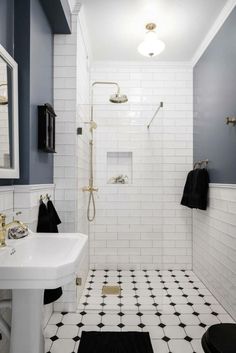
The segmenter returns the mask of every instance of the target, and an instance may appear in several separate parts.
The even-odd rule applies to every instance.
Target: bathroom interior
[[[236,0],[0,0],[0,353],[185,353],[236,353],[236,346],[236,80]]]

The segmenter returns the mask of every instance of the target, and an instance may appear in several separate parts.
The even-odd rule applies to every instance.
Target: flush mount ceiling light
[[[141,42],[137,49],[140,54],[147,57],[153,57],[160,54],[165,48],[165,43],[157,38],[157,35],[155,31],[154,31],[156,27],[156,24],[152,23],[150,23],[146,25],[146,29],[148,30],[145,36],[145,38],[143,42]]]

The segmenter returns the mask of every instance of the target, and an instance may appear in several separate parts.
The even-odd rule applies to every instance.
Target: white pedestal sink
[[[36,234],[32,233],[28,237],[18,240],[9,240],[6,248],[0,250],[0,289],[12,289],[12,325],[11,332],[10,353],[44,353],[44,345],[42,321],[43,303],[43,297],[44,289],[51,289],[56,288],[72,281],[76,276],[77,268],[84,251],[86,250],[88,239],[87,235],[76,233],[59,233],[55,234],[49,233]]]

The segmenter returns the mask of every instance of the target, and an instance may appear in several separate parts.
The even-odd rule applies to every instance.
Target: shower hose
[[[91,222],[95,219],[96,213],[96,209],[94,195],[94,190],[93,179],[94,181],[93,174],[94,174],[93,169],[93,136],[92,134],[92,138],[90,141],[90,171],[89,190],[89,195],[87,211],[87,218],[89,222]]]
[[[89,197],[87,211],[87,218],[89,222],[91,222],[95,219],[96,213],[96,209],[94,195],[93,191],[91,190],[89,193]],[[91,211],[91,207],[92,205],[92,209]]]

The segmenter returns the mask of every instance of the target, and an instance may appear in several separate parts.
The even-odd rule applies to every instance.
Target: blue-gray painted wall
[[[53,156],[39,151],[37,147],[37,106],[46,103],[53,103],[53,33],[70,33],[70,11],[67,0],[59,0],[47,1],[45,7],[45,1],[41,0],[0,0],[0,42],[14,58],[18,64],[19,92],[19,120],[20,154],[20,180],[0,179],[0,185],[19,184],[24,184],[53,183]]]
[[[38,1],[32,1],[31,6],[31,18],[30,55],[30,112],[30,143],[29,147],[30,151],[29,176],[29,184],[48,183],[53,183],[53,155],[39,151],[38,148],[38,140],[37,117],[38,115],[37,106],[46,103],[53,105],[53,35],[51,29],[40,2]]]
[[[15,47],[14,51],[15,59],[18,63],[19,83],[19,123],[20,145],[20,180],[15,180],[15,184],[24,184],[53,183],[53,156],[37,150],[37,105],[47,103],[53,104],[53,36],[50,25],[43,10],[39,0],[22,0],[15,2]]]
[[[211,183],[236,183],[236,126],[227,126],[224,119],[228,116],[236,116],[236,7],[221,28],[200,59],[194,67],[194,117],[193,140],[193,149],[194,161],[209,158],[209,170]]]
[[[14,42],[14,0],[0,0],[0,43],[12,56],[13,54]]]

